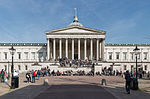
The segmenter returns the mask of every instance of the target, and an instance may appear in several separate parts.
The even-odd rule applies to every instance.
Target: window
[[[131,71],[133,71],[134,67],[134,65],[131,65]]]
[[[21,59],[21,53],[19,51],[18,55],[18,59]]]
[[[109,59],[112,60],[112,53],[109,53]]]
[[[28,70],[28,66],[26,64],[25,69],[26,70]]]
[[[140,65],[136,66],[140,68],[142,66]]]
[[[28,52],[25,52],[25,59],[28,59]]]
[[[7,59],[7,53],[6,52],[4,53],[5,57],[3,58]]]
[[[144,68],[144,70],[147,70],[147,65],[145,65]]]
[[[116,53],[116,59],[119,59],[119,53]]]
[[[43,55],[44,59],[45,60],[46,60],[46,56]],[[44,54],[47,55],[47,52]]]
[[[39,58],[40,60],[43,56],[43,52],[39,52]]]
[[[21,66],[19,64],[18,66],[18,70],[21,70]]]
[[[35,52],[30,53],[32,54],[32,59],[35,59]]]
[[[134,58],[134,53],[131,53],[131,60],[135,59]]]
[[[3,70],[7,71],[7,65],[4,66],[5,69]]]
[[[126,60],[127,58],[127,53],[125,53],[127,52],[123,53],[123,59]]]
[[[147,53],[144,53],[144,60],[147,60]]]
[[[137,59],[140,59],[140,54],[141,53],[137,54]]]
[[[125,64],[124,66],[124,70],[127,70],[127,66]]]

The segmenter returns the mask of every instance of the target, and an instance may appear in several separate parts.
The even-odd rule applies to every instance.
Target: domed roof
[[[80,27],[84,26],[80,23],[79,22],[77,16],[77,9],[75,7],[75,14],[73,23],[72,23],[68,26],[82,26]]]
[[[70,26],[82,26],[80,27],[84,26],[80,23],[78,22],[74,22],[69,25]]]

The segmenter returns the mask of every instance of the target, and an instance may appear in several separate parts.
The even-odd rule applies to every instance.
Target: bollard
[[[48,79],[44,79],[44,85],[50,85],[48,83]]]
[[[101,84],[102,85],[106,86],[106,79],[102,79]]]

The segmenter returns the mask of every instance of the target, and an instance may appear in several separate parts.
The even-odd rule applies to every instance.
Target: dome
[[[74,22],[69,25],[70,26],[82,26],[80,27],[84,26],[78,22]]]
[[[74,19],[73,23],[72,23],[68,26],[82,26],[80,27],[84,26],[80,23],[79,22],[77,16],[75,16]]]

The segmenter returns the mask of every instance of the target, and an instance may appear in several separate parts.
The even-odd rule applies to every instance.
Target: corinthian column
[[[72,60],[74,60],[74,39],[72,39]]]
[[[91,39],[91,61],[93,57],[93,39]]]
[[[50,58],[50,39],[48,37],[47,42],[47,59],[49,62]]]
[[[101,56],[103,62],[104,59],[104,39],[102,39],[101,46]]]
[[[59,50],[60,54],[59,55],[61,59],[62,57],[62,40],[60,38],[59,43]]]
[[[80,39],[78,39],[78,59],[80,59]]]
[[[54,51],[56,51],[55,38],[53,40],[53,55],[54,61],[56,58],[56,52]]]
[[[68,59],[68,39],[66,39],[66,56]]]
[[[86,50],[87,50],[86,43],[86,38],[84,41],[84,58],[85,60],[87,56],[86,53],[87,55]]]
[[[98,51],[99,47],[99,39],[97,39],[97,62],[99,59],[99,49]]]

